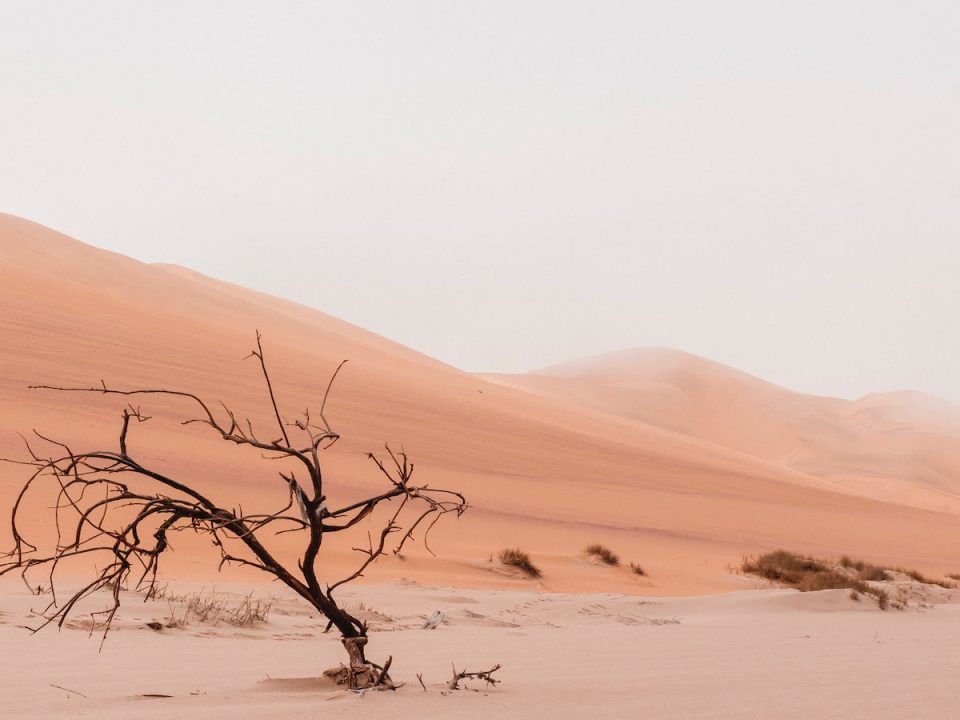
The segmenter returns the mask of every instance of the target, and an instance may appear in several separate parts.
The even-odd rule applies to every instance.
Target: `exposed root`
[[[344,638],[342,642],[350,658],[350,666],[344,665],[326,670],[322,674],[332,680],[337,684],[345,686],[350,690],[377,689],[386,689],[393,690],[397,688],[390,678],[388,673],[392,660],[392,655],[382,667],[366,660],[362,649],[367,642],[367,637],[355,637],[353,638]]]

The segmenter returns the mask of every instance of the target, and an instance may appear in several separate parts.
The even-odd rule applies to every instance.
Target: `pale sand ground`
[[[18,627],[38,599],[28,596],[22,586],[0,584],[0,717],[10,720],[56,718],[230,719],[351,717],[364,718],[803,718],[940,718],[955,714],[960,690],[960,604],[935,604],[915,597],[908,610],[880,612],[870,601],[853,602],[844,590],[802,594],[787,590],[755,590],[695,598],[643,598],[614,594],[556,594],[414,586],[407,583],[359,586],[342,593],[349,606],[371,608],[387,617],[372,614],[371,657],[395,656],[393,678],[408,684],[395,693],[356,694],[328,687],[316,676],[341,660],[342,650],[336,638],[318,634],[323,624],[299,602],[271,585],[254,587],[260,597],[279,596],[266,624],[251,629],[199,623],[155,633],[143,624],[169,616],[167,601],[144,603],[131,595],[103,648],[82,629],[48,630],[32,636]],[[451,664],[480,670],[501,662],[501,685],[489,689],[481,682],[467,682],[469,690],[443,695]],[[421,631],[422,618],[439,608],[448,618],[437,631]],[[240,594],[247,588],[221,584],[220,594]],[[170,591],[185,592],[195,587],[176,583]],[[415,674],[422,673],[429,691],[420,688]],[[172,698],[144,698],[143,694],[166,694]]]

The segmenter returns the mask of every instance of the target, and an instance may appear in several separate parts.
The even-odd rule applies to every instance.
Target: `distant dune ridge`
[[[801,395],[710,361],[673,350],[632,350],[561,365],[525,375],[471,375],[318,311],[170,266],[150,265],[97,249],[24,219],[0,214],[0,456],[22,453],[19,433],[37,427],[73,443],[115,446],[119,405],[104,398],[29,391],[31,383],[166,387],[224,400],[264,427],[271,419],[254,365],[242,360],[260,329],[280,401],[293,413],[319,403],[330,374],[342,358],[350,360],[329,401],[328,416],[344,438],[329,455],[331,491],[354,496],[376,481],[362,454],[388,442],[405,447],[423,476],[463,490],[473,507],[462,519],[438,530],[435,560],[418,547],[407,559],[384,562],[375,578],[421,573],[451,584],[685,594],[743,587],[727,570],[744,554],[782,546],[820,556],[843,553],[941,574],[960,571],[960,408],[913,392],[872,395],[853,401]],[[149,408],[156,420],[132,433],[130,449],[166,469],[250,504],[278,497],[275,468],[173,421],[186,409],[164,404]],[[505,546],[524,548],[544,573],[541,581],[502,574],[489,559]],[[597,541],[645,567],[646,576],[590,563],[579,556],[583,547]],[[214,565],[201,549],[184,542],[166,571],[197,574]],[[5,514],[24,469],[0,463],[0,512]]]
[[[960,494],[960,408],[936,397],[913,392],[878,393],[853,401],[796,393],[718,363],[680,351],[657,348],[640,348],[572,361],[523,375],[489,375],[490,380],[683,434],[767,460],[797,471],[834,481],[838,488],[852,493],[935,509],[956,511],[956,496]]]

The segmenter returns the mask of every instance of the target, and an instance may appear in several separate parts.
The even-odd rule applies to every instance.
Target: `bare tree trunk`
[[[342,642],[349,656],[349,672],[347,676],[347,685],[351,688],[363,688],[373,686],[379,678],[380,672],[365,659],[364,648],[367,642],[367,637],[344,637]]]

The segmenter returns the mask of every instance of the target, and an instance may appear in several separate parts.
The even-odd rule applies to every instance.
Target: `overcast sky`
[[[149,261],[170,262],[311,305],[467,370],[522,371],[589,354],[635,346],[670,346],[714,358],[797,390],[853,397],[872,391],[915,388],[960,401],[960,2],[906,2],[559,2],[134,2],[0,1],[0,210],[50,225],[89,243]]]

